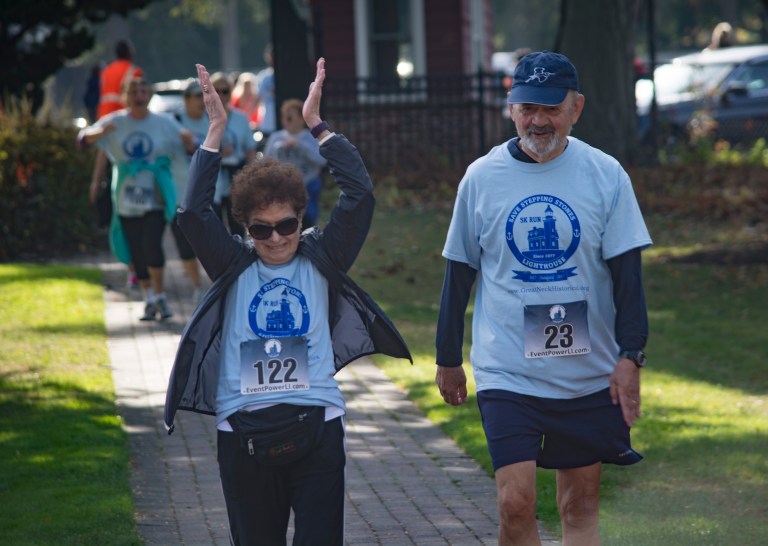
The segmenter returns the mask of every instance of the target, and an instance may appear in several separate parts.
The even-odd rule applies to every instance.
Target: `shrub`
[[[93,211],[88,202],[88,190],[94,152],[78,149],[76,142],[76,129],[72,126],[61,126],[48,121],[35,120],[28,102],[12,102],[5,112],[0,113],[0,261],[23,259],[44,259],[87,249],[98,237]]]

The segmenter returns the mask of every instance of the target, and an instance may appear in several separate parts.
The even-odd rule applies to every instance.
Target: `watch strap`
[[[647,363],[646,354],[641,350],[624,350],[619,353],[619,358],[624,358],[630,360],[639,368],[645,367]]]
[[[318,138],[324,131],[329,129],[329,125],[327,121],[321,121],[319,124],[311,128],[310,131],[314,138]]]

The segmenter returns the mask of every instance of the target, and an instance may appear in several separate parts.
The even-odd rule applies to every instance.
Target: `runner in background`
[[[134,77],[139,77],[143,75],[142,69],[133,63],[134,52],[130,43],[125,40],[119,40],[115,45],[115,53],[116,59],[101,70],[99,95],[96,119],[89,119],[90,124],[108,114],[125,108],[124,99],[124,86]],[[89,202],[96,207],[99,201],[106,210],[99,217],[111,218],[111,192],[109,186],[110,178],[108,174],[111,170],[107,157],[102,150],[98,149],[96,153],[96,158],[92,172],[89,196]],[[130,288],[139,288],[139,283],[131,262],[128,266],[128,276],[125,285]]]

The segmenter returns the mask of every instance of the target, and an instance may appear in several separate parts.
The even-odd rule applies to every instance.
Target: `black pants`
[[[196,257],[194,250],[181,229],[177,222],[177,216],[174,216],[171,222],[171,229],[177,248],[179,255],[182,260],[190,260]]]
[[[233,544],[237,546],[285,546],[290,510],[294,510],[294,546],[308,545],[343,546],[345,469],[346,458],[342,417],[326,422],[322,442],[311,454],[294,463],[281,466],[266,466],[258,464],[241,446],[238,436],[233,432],[218,431],[218,460]]]
[[[119,216],[120,221],[131,255],[131,260],[134,266],[135,272],[139,280],[146,280],[150,278],[147,267],[162,268],[165,264],[165,259],[162,244],[163,235],[166,223],[163,211],[151,211],[138,218]]]

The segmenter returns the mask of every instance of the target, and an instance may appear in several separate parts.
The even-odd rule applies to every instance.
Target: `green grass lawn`
[[[134,529],[133,506],[129,484],[129,455],[126,435],[116,414],[114,392],[107,353],[101,271],[80,268],[6,264],[0,267],[0,445],[0,544],[11,546],[48,545],[128,545],[141,543]]]
[[[738,226],[701,224],[650,216],[647,220],[656,244],[646,255],[645,277],[651,333],[648,349],[650,365],[642,375],[644,415],[632,433],[635,447],[646,456],[644,461],[631,467],[605,466],[601,507],[601,530],[605,544],[638,545],[764,545],[768,534],[768,329],[762,322],[763,310],[768,309],[768,266],[707,266],[675,263],[671,258],[744,237]],[[415,359],[414,366],[396,360],[377,357],[377,362],[404,388],[429,417],[438,423],[491,473],[472,383],[469,403],[457,409],[443,404],[434,385],[434,331],[444,262],[440,255],[451,211],[379,211],[370,239],[353,273],[392,316],[409,343]],[[549,529],[558,532],[559,523],[555,505],[554,472],[539,471],[538,513]],[[467,337],[469,341],[471,317],[467,318]]]

